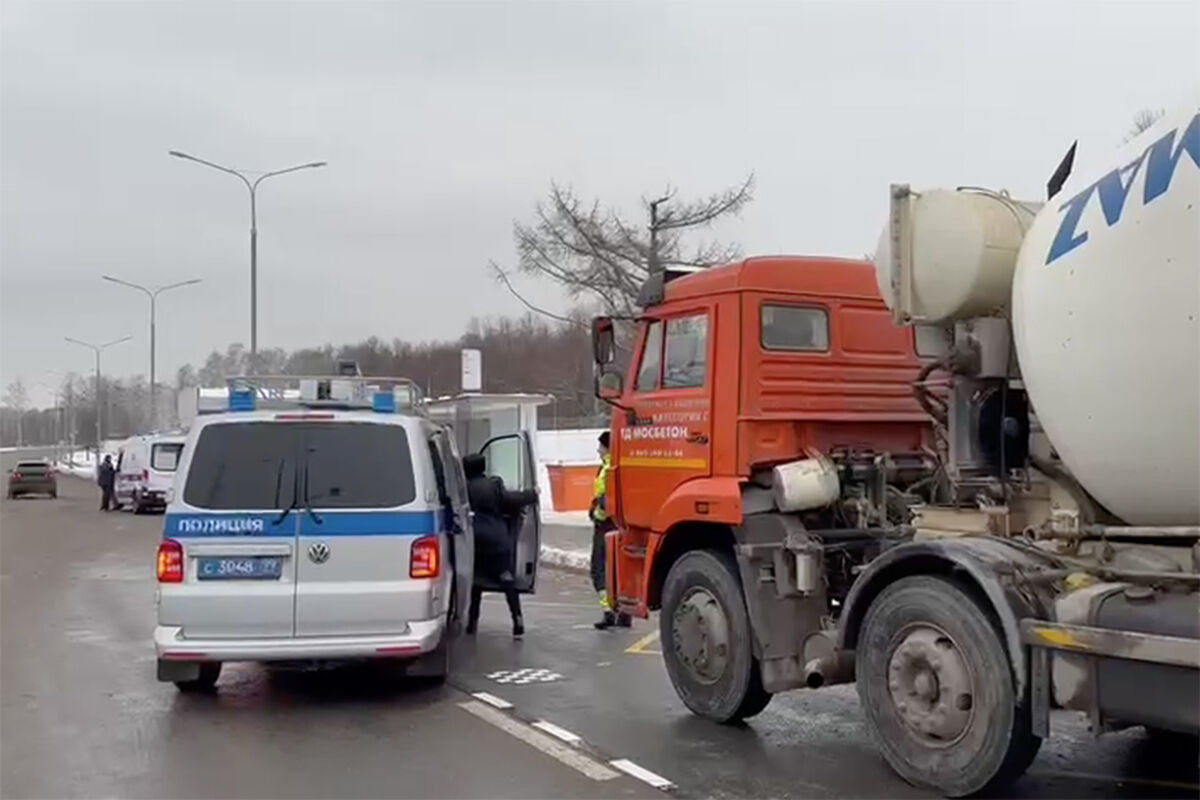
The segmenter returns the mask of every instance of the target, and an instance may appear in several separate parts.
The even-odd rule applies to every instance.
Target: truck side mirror
[[[611,364],[614,359],[615,342],[613,320],[608,317],[596,317],[592,323],[592,341],[594,362],[599,365]]]
[[[611,401],[617,401],[623,394],[623,376],[617,371],[602,371],[596,376],[595,389],[595,395],[602,400]]]

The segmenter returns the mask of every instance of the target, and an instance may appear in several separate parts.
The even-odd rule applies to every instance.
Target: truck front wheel
[[[1017,701],[1008,657],[993,623],[973,598],[951,581],[935,576],[913,576],[898,581],[884,589],[867,610],[856,651],[856,681],[861,704],[886,761],[902,777],[913,784],[934,788],[953,798],[999,788],[1022,774],[1034,758],[1042,741],[1031,732],[1028,705]]]
[[[723,723],[736,722],[756,715],[766,707],[772,696],[763,689],[758,663],[753,656],[750,624],[735,564],[729,555],[705,550],[687,553],[672,565],[663,586],[660,631],[665,663],[674,688],[685,705],[696,714]]]

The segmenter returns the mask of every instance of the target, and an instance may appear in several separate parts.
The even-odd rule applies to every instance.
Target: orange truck
[[[616,319],[601,316],[592,322],[597,396],[613,406],[608,505],[618,528],[607,536],[608,592],[621,610],[644,618],[657,609],[665,664],[676,693],[693,713],[724,723],[753,717],[779,692],[854,681],[872,734],[888,764],[907,781],[957,797],[995,789],[1023,773],[1039,750],[1052,706],[1088,711],[1097,730],[1144,723],[1153,732],[1195,734],[1196,701],[1195,575],[1187,529],[1117,528],[1086,514],[1086,497],[1052,453],[1035,453],[1038,428],[1020,381],[1006,372],[1012,359],[992,356],[1009,330],[994,318],[941,325],[909,325],[885,305],[875,267],[864,261],[799,257],[758,257],[690,274],[657,273],[643,286],[631,341],[618,343]],[[1166,686],[1163,703],[1143,703],[1145,685]],[[892,240],[904,242],[906,215],[895,208]],[[617,349],[631,348],[627,369],[615,368]]]

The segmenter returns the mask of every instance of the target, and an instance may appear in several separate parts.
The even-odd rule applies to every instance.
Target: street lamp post
[[[241,171],[230,168],[178,151],[171,150],[168,154],[174,157],[195,162],[238,177],[245,185],[249,192],[250,202],[250,270],[251,294],[250,371],[257,369],[257,232],[256,209],[256,192],[260,183],[268,178],[305,169],[318,168],[328,165],[324,161],[302,164],[261,174],[253,180]]]
[[[106,275],[102,275],[104,280],[143,292],[148,298],[150,302],[150,337],[149,341],[150,365],[150,397],[151,413],[150,420],[152,429],[157,429],[158,408],[156,400],[157,395],[156,372],[156,302],[158,295],[169,290],[200,283],[202,279],[191,279],[159,287],[148,287]]]
[[[100,386],[101,380],[100,357],[102,351],[117,344],[128,341],[133,337],[127,336],[122,338],[114,340],[98,345],[86,342],[69,337],[63,337],[66,341],[94,350],[95,358],[95,384],[96,426],[96,463],[98,468],[102,441],[102,407],[100,397]]]

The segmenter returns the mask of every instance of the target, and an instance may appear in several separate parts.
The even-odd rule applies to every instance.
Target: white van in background
[[[167,494],[172,485],[186,436],[173,434],[149,434],[132,437],[122,444],[117,454],[115,492],[118,505],[130,507],[135,513],[142,513],[150,509],[164,510],[168,501]]]

